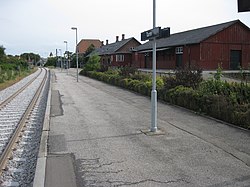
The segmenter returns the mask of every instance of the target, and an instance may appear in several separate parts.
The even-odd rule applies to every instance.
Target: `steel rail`
[[[21,137],[21,134],[25,126],[26,121],[28,116],[29,116],[36,104],[39,98],[42,91],[47,79],[48,70],[46,69],[45,68],[46,73],[44,77],[42,82],[36,92],[32,100],[26,110],[19,122],[19,123],[15,131],[9,141],[0,158],[0,175],[1,175],[3,170],[6,169],[6,166],[9,159],[14,148],[14,147],[18,142]]]
[[[11,101],[19,94],[29,86],[40,74],[41,74],[42,70],[41,68],[40,71],[38,75],[36,76],[26,84],[20,89],[6,99],[2,102],[0,104],[0,110],[1,110]]]

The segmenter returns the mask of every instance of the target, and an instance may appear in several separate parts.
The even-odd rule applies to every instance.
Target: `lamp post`
[[[152,53],[153,51],[152,60],[152,82],[151,101],[151,123],[150,132],[156,133],[159,134],[160,132],[157,127],[157,99],[156,80],[156,60],[157,56],[156,49],[156,39],[158,38],[169,37],[170,35],[170,28],[161,29],[161,27],[156,27],[156,0],[153,0],[153,29],[145,31],[141,33],[141,40],[144,41],[148,40],[152,41]]]
[[[62,72],[62,53],[61,49],[57,49],[60,51],[60,58],[61,70]]]
[[[67,41],[64,41],[64,42],[66,45],[66,49],[65,53],[67,54],[66,63],[67,73],[68,75],[68,53],[67,55],[68,47],[67,43],[68,45]]]
[[[151,127],[150,131],[152,132],[156,132],[157,130],[157,98],[156,81],[156,37],[154,37],[153,42],[153,67],[152,84],[151,101]],[[156,27],[156,0],[153,0],[153,29],[157,28]]]
[[[78,81],[78,55],[77,42],[78,44],[77,35],[77,28],[76,27],[72,27],[71,29],[76,31],[76,58],[77,72],[77,83]]]
[[[57,61],[55,66],[57,69],[58,63],[58,49],[56,49],[56,59]]]

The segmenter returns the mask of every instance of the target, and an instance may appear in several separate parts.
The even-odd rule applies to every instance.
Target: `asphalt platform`
[[[52,73],[50,97],[48,104],[47,121],[42,140],[34,186],[59,187],[91,187],[95,186],[102,187],[130,186],[141,187],[239,187],[250,187],[250,131],[235,127],[226,123],[196,114],[191,111],[164,103],[158,101],[158,133],[147,133],[150,126],[150,98],[79,75],[79,82],[76,82],[76,74],[74,70],[70,71],[55,69]]]

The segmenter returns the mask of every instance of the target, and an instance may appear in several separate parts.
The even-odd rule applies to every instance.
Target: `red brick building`
[[[170,37],[166,38],[157,39],[157,69],[173,69],[180,67],[195,65],[205,70],[216,70],[219,64],[221,64],[223,69],[227,70],[231,69],[234,70],[240,67],[247,69],[250,64],[250,28],[238,20],[220,24],[170,35]],[[138,68],[152,68],[152,40],[146,43],[137,47],[136,51],[133,55],[133,65]]]
[[[104,45],[94,51],[94,53],[97,53],[101,58],[101,63],[105,65],[120,67],[121,66],[131,66],[133,60],[132,58],[132,54],[134,50],[134,48],[142,44],[134,38],[134,37],[126,39],[125,40],[125,36],[123,33],[122,38],[119,42],[119,38],[117,35],[116,39],[116,42],[114,43],[109,44],[107,40],[106,43],[106,45]]]
[[[79,54],[82,55],[80,54],[85,54],[86,50],[92,45],[96,48],[98,48],[102,46],[102,42],[100,40],[96,39],[82,39],[77,45],[77,49]]]

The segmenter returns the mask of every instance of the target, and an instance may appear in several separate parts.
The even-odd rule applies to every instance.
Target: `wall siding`
[[[221,64],[223,69],[228,71],[230,68],[230,54],[231,50],[240,50],[242,55],[241,56],[241,66],[246,70],[250,65],[250,29],[243,24],[238,22],[225,29],[206,39],[200,43],[191,45],[179,46],[172,47],[172,50],[160,51],[157,52],[157,69],[176,69],[176,60],[175,47],[183,47],[182,67],[189,66],[194,66],[202,68],[204,70],[215,70],[218,68],[218,64]],[[145,53],[137,53],[132,56],[133,57],[132,61],[134,66],[138,68],[145,68],[152,69],[152,51],[147,58],[147,64],[145,64]],[[171,53],[171,58],[169,58],[169,53]]]
[[[250,61],[249,52],[250,54],[250,30],[244,26],[243,27],[240,23],[236,23],[230,27],[225,29],[222,31],[202,42],[200,46],[201,50],[201,64],[203,64],[205,70],[206,69],[217,69],[219,63],[220,64],[221,64],[223,69],[230,69],[230,51],[233,50],[241,50],[242,52],[242,62],[241,66],[246,69],[247,68]]]

